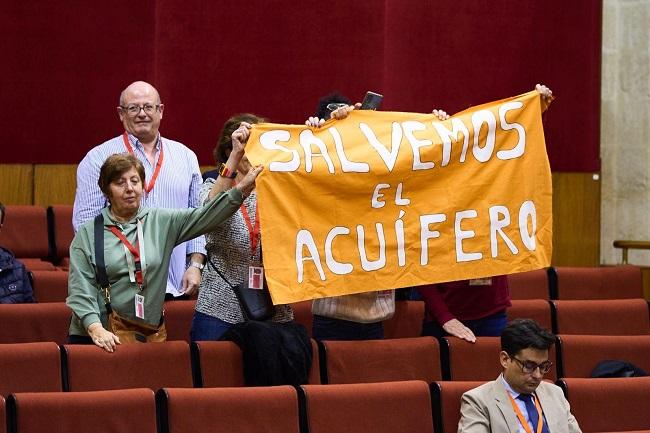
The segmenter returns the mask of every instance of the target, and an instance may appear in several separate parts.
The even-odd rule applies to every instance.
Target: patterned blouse
[[[228,323],[239,323],[245,321],[244,314],[232,289],[214,269],[213,265],[218,267],[219,271],[226,278],[230,284],[235,285],[248,279],[248,271],[249,265],[260,265],[261,242],[258,242],[255,252],[251,258],[250,236],[247,224],[240,210],[225,221],[214,231],[206,235],[206,247],[208,259],[202,273],[202,277],[196,307],[196,311],[215,317]],[[278,322],[287,322],[293,320],[293,311],[289,305],[275,305],[275,315],[270,320]],[[255,224],[256,207],[256,194],[253,190],[250,196],[244,199],[244,203],[252,224]],[[214,179],[208,178],[201,187],[200,196],[201,203],[206,203],[210,191],[215,183]]]

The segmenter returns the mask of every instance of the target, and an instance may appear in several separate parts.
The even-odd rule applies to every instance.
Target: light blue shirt
[[[532,426],[524,401],[516,398],[521,394],[513,390],[510,386],[505,379],[502,374],[500,378],[504,385],[506,390],[514,400],[528,424],[532,429],[531,431],[535,432],[537,427],[536,425]],[[525,429],[521,424],[518,417],[517,418],[519,429],[519,433],[526,433]],[[536,394],[533,393],[533,403],[537,398]]]
[[[128,134],[135,155],[144,165],[147,185],[149,184],[159,157],[161,145],[164,151],[163,162],[153,190],[149,193],[143,193],[142,205],[153,208],[175,208],[179,209],[199,207],[199,192],[202,181],[197,158],[194,152],[181,143],[161,137],[158,138],[154,163],[150,163],[145,154],[143,146],[135,136]],[[107,204],[106,200],[97,183],[101,166],[108,157],[114,154],[127,152],[122,134],[91,149],[77,167],[77,186],[74,204],[72,224],[76,232],[80,226],[100,213]],[[205,238],[202,236],[177,246],[173,249],[168,274],[166,291],[176,296],[182,294],[182,279],[186,266],[186,256],[193,253],[205,253]]]

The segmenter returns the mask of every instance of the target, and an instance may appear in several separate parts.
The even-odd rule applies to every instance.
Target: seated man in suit
[[[467,392],[462,396],[461,409],[461,417],[458,429],[458,433],[493,432],[529,433],[572,433],[581,432],[575,417],[571,414],[569,404],[560,388],[542,380],[545,373],[550,371],[552,363],[548,358],[548,350],[555,341],[555,336],[530,319],[518,319],[509,323],[501,335],[500,361],[504,372],[495,380],[482,385]]]

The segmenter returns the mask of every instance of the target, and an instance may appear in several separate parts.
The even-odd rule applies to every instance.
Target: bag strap
[[[212,260],[212,259],[208,254],[207,256],[208,262],[217,273],[227,284],[230,288],[234,290],[235,288],[225,277],[219,270]]]
[[[97,282],[99,286],[104,292],[105,303],[107,311],[110,314],[112,310],[110,303],[110,288],[111,286],[106,271],[104,251],[104,221],[103,214],[101,213],[94,218],[94,244],[95,250],[96,276]]]

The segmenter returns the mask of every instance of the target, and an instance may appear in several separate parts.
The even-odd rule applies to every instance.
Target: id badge
[[[248,285],[250,289],[257,289],[261,290],[263,287],[263,267],[249,266]]]
[[[144,319],[144,296],[136,293],[135,298],[135,313],[136,317],[140,319]]]
[[[492,284],[492,278],[480,278],[476,279],[470,279],[469,281],[469,285],[472,286],[491,286]]]

